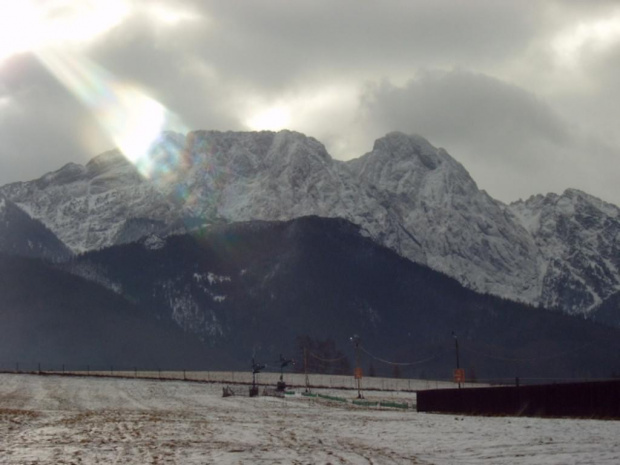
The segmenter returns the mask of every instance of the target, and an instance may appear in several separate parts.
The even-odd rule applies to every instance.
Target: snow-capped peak
[[[620,214],[618,208],[572,188],[559,195],[538,196],[506,206],[480,190],[465,168],[441,148],[436,148],[421,136],[392,132],[376,141],[371,152],[348,162],[335,161],[318,140],[293,131],[232,132],[196,131],[186,135],[164,132],[144,166],[133,166],[116,149],[96,157],[85,166],[70,164],[33,182],[11,184],[0,188],[0,193],[47,226],[74,251],[80,252],[150,235],[161,237],[191,225],[254,220],[287,220],[302,216],[340,217],[359,225],[363,234],[411,259],[446,273],[473,289],[531,303],[562,306],[572,311],[585,311],[620,287],[619,260]]]
[[[384,202],[400,220],[403,228],[419,242],[427,258],[426,263],[433,268],[455,277],[473,289],[534,303],[539,292],[537,254],[535,245],[524,229],[510,216],[506,215],[504,206],[479,189],[465,168],[442,149],[434,148],[425,138],[397,133],[391,133],[375,142],[373,151],[347,163],[361,180],[370,184],[385,196]]]
[[[41,221],[75,252],[90,250],[110,245],[127,220],[134,218],[148,218],[169,223],[178,218],[173,206],[151,185],[141,177],[134,166],[130,163],[117,151],[109,151],[91,160],[86,166],[70,164],[35,181],[14,183],[1,187],[0,192],[10,199],[32,217]]]
[[[426,168],[430,170],[436,169],[441,163],[441,159],[438,155],[439,150],[431,145],[425,138],[417,135],[407,135],[401,132],[392,132],[374,142],[373,152],[383,153],[387,155],[391,158],[400,159],[417,159]]]
[[[541,291],[540,304],[550,307],[561,307],[571,313],[586,313],[612,294],[620,290],[620,244],[617,240],[620,236],[620,208],[576,189],[567,189],[561,195],[553,194],[533,196],[526,200],[513,203],[508,207],[527,229],[533,237],[540,252],[541,259],[545,266],[540,278],[543,285]]]

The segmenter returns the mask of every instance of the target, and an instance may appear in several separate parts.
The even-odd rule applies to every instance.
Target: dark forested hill
[[[296,340],[305,336],[318,340],[334,340],[337,349],[354,359],[350,336],[360,335],[365,351],[362,364],[365,368],[372,364],[379,373],[392,373],[393,367],[377,359],[402,362],[429,361],[399,368],[402,374],[448,377],[455,364],[453,330],[459,339],[461,365],[479,378],[502,377],[597,377],[620,373],[620,331],[557,313],[534,308],[465,289],[455,280],[405,259],[361,235],[358,227],[344,220],[306,217],[286,222],[246,222],[214,228],[195,236],[183,235],[162,239],[151,237],[139,243],[117,246],[83,255],[68,265],[71,270],[116,290],[124,297],[147,309],[162,322],[173,322],[188,333],[199,336],[207,346],[220,349],[243,366],[252,355],[265,360],[275,360],[280,353],[297,353]]]
[[[620,328],[620,292],[617,292],[611,296],[594,309],[592,320]]]
[[[157,321],[153,315],[125,298],[97,284],[55,269],[37,260],[0,255],[0,369],[13,369],[17,362],[34,366],[40,362],[45,367],[66,365],[108,369],[111,365],[130,369],[134,367],[147,368],[212,368],[225,363],[223,359],[170,321]]]
[[[54,261],[68,260],[72,253],[43,223],[30,217],[27,213],[12,202],[0,196],[0,253],[30,257],[37,257]]]

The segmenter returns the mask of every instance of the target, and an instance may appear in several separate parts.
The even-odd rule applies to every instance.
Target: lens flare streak
[[[82,56],[47,50],[37,54],[42,63],[93,113],[101,126],[129,161],[136,165],[143,175],[149,177],[153,168],[149,160],[149,151],[152,145],[160,136],[163,129],[175,117],[163,105],[137,88],[121,82],[109,72]]]

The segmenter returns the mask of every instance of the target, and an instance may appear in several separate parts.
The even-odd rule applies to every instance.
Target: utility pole
[[[455,377],[457,380],[459,390],[461,387],[461,373],[460,366],[459,351],[459,347],[457,335],[453,332],[452,331],[452,335],[453,337],[455,342],[456,362],[456,368]]]
[[[363,398],[361,391],[362,369],[360,365],[360,349],[361,339],[357,334],[350,338],[353,343],[355,347],[355,357],[356,365],[354,375],[356,381],[356,385],[358,392],[358,400]]]
[[[256,363],[254,357],[252,359],[252,371],[253,375],[252,380],[252,385],[250,389],[250,397],[253,397],[258,396],[258,388],[256,384],[256,374],[260,373],[265,367],[265,365],[263,364]]]
[[[304,392],[308,393],[310,392],[309,385],[310,385],[307,367],[307,349],[308,348],[304,347],[304,367],[305,379],[306,391]]]
[[[277,384],[277,390],[280,391],[285,391],[286,389],[286,385],[283,379],[283,371],[285,367],[292,363],[294,364],[294,360],[292,359],[285,359],[280,353],[280,378],[278,383]]]

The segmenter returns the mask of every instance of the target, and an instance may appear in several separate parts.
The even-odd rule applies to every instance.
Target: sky
[[[442,147],[466,167],[480,188],[504,203],[574,187],[620,206],[620,131],[616,130],[620,119],[620,0],[261,0],[210,1],[206,0],[0,0],[0,184],[33,179],[71,162],[83,164],[101,152],[118,146],[132,162],[138,160],[161,130],[296,130],[320,140],[335,159],[346,160],[369,153],[375,140],[393,130],[424,136],[435,146]]]

